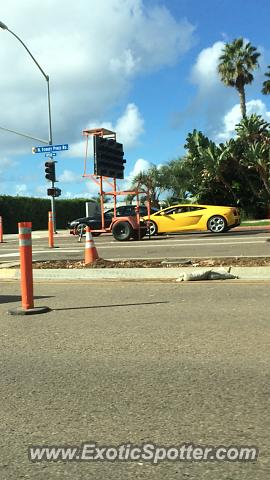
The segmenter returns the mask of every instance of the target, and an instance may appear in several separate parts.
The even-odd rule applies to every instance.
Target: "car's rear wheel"
[[[158,227],[157,227],[156,223],[150,220],[149,223],[147,220],[147,222],[149,225],[149,230],[150,236],[152,236],[157,235],[158,231]]]
[[[130,239],[133,235],[134,231],[130,223],[126,222],[118,221],[120,222],[115,223],[112,228],[112,233],[115,239],[119,241],[126,241]]]
[[[222,233],[226,232],[227,228],[227,223],[224,217],[223,217],[219,215],[214,215],[208,220],[207,227],[212,233]]]

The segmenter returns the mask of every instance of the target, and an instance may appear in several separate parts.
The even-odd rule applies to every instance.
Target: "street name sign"
[[[32,148],[32,152],[33,154],[38,153],[49,153],[63,151],[67,151],[69,147],[68,144],[62,144],[60,145],[54,145],[40,146],[34,147]]]

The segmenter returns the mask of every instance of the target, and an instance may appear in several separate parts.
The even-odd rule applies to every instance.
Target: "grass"
[[[266,226],[270,225],[270,219],[266,219],[268,220],[250,220],[242,221],[241,224],[243,226]]]

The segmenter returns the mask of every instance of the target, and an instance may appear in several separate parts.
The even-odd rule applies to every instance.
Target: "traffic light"
[[[127,161],[123,158],[124,154],[123,149],[123,145],[110,138],[105,138],[98,136],[94,136],[94,174],[98,176],[106,176],[111,178],[124,179],[124,165]]]
[[[59,188],[54,187],[52,188],[47,189],[47,195],[50,196],[55,197],[59,197],[61,194],[61,189]]]
[[[51,161],[47,161],[49,162],[45,162],[45,178],[50,181],[54,182],[56,181],[55,166],[55,162]]]

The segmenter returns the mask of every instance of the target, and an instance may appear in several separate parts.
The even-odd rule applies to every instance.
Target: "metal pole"
[[[27,134],[16,131],[2,127],[0,125],[0,130],[1,130],[16,134],[16,135],[23,136],[23,137],[36,140],[47,145],[49,144],[48,140],[46,140],[31,136]]]
[[[48,109],[48,116],[49,136],[49,145],[53,145],[52,136],[52,132],[51,113],[50,90],[49,75],[46,75],[47,89]],[[51,207],[52,217],[53,227],[54,233],[57,233],[56,228],[56,220],[55,201],[55,197],[51,195]],[[54,183],[52,180],[52,188],[54,188]],[[53,157],[50,157],[50,160],[53,161]]]

